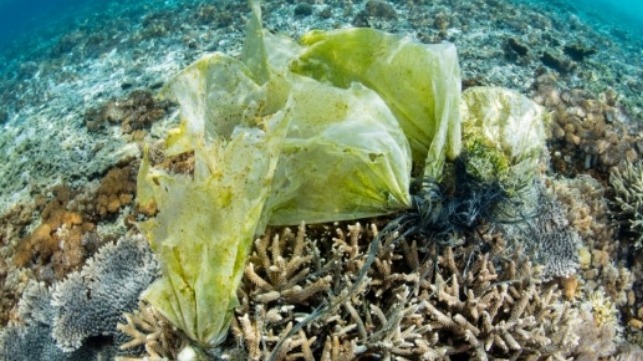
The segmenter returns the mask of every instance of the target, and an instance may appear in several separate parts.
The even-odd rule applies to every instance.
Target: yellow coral
[[[591,304],[591,310],[594,320],[596,327],[598,328],[609,323],[618,323],[618,312],[613,302],[608,298],[602,290],[598,290],[590,294],[587,301]]]

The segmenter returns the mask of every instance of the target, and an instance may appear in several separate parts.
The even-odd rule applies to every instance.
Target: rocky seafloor
[[[643,152],[643,43],[638,33],[574,15],[562,1],[321,1],[264,3],[264,27],[297,38],[309,30],[367,26],[415,38],[423,43],[453,42],[458,50],[464,88],[476,85],[495,85],[514,89],[534,99],[552,114],[548,137],[550,157],[546,184],[565,210],[565,218],[582,239],[576,275],[544,282],[537,267],[509,251],[501,234],[483,234],[487,251],[472,261],[466,245],[445,251],[409,244],[397,249],[383,249],[367,284],[337,311],[341,319],[328,314],[287,341],[277,359],[453,359],[486,358],[640,360],[643,343],[643,166],[638,162]],[[125,320],[111,313],[109,319],[122,324],[75,332],[65,352],[60,351],[64,321],[48,324],[43,319],[67,313],[59,306],[45,312],[36,305],[63,298],[64,289],[94,289],[89,276],[98,261],[124,248],[130,250],[129,257],[142,264],[139,274],[153,274],[157,270],[134,240],[139,212],[135,209],[136,177],[143,139],[159,139],[176,121],[176,106],[153,97],[173,74],[209,51],[240,52],[248,10],[245,2],[166,1],[158,4],[154,2],[109,3],[98,13],[88,12],[68,23],[51,24],[37,35],[18,40],[0,54],[3,67],[0,79],[0,254],[0,323],[9,330],[31,318],[40,320],[39,328],[17,332],[27,346],[29,337],[59,335],[58,346],[39,348],[42,359],[82,359],[98,357],[88,342],[124,345],[124,358],[174,359],[186,340],[144,304]],[[258,241],[240,293],[241,302],[227,344],[232,355],[262,360],[312,305],[326,302],[351,284],[350,273],[355,273],[376,227],[386,220],[363,220],[360,224],[311,225],[305,230],[273,230],[276,241]],[[445,282],[425,282],[418,274]],[[98,301],[80,302],[79,310]],[[281,275],[269,270],[286,266]],[[13,359],[24,359],[17,350]],[[493,263],[494,256],[506,263]],[[99,288],[95,294],[110,293]]]

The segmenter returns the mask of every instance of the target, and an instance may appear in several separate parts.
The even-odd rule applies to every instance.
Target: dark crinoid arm
[[[397,232],[399,238],[416,235],[444,245],[449,245],[454,235],[473,232],[481,223],[491,221],[498,204],[506,200],[509,196],[497,180],[489,181],[483,181],[467,171],[464,155],[455,161],[453,169],[453,175],[448,182],[439,183],[429,179],[423,179],[418,187],[414,190],[412,207],[392,220],[383,230],[384,234]]]

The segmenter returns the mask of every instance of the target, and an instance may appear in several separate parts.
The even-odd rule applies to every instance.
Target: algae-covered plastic
[[[291,76],[291,96],[286,108],[292,118],[288,133],[282,143],[280,157],[272,186],[272,191],[266,205],[270,224],[298,224],[303,221],[311,223],[361,218],[385,214],[410,206],[409,188],[411,165],[411,155],[405,136],[392,113],[376,93],[356,82],[348,89],[335,88],[305,77]]]
[[[545,114],[543,108],[525,96],[505,88],[493,87],[473,87],[463,91],[460,109],[463,132],[463,147],[467,154],[467,168],[474,175],[485,181],[498,180],[512,196],[531,186],[539,168],[539,162],[545,148]]]
[[[145,208],[155,205],[160,213],[140,226],[161,262],[163,277],[152,285],[142,296],[192,339],[203,345],[214,345],[221,342],[226,333],[239,284],[254,235],[262,232],[267,223],[287,224],[347,219],[379,215],[410,206],[409,186],[411,167],[411,151],[407,140],[396,118],[377,93],[358,83],[343,89],[289,72],[285,65],[298,49],[293,42],[289,52],[270,47],[281,42],[276,37],[266,41],[260,27],[259,7],[254,3],[245,50],[240,60],[221,54],[207,55],[184,70],[169,83],[165,92],[181,105],[181,126],[167,135],[165,156],[194,152],[194,174],[175,174],[151,165],[147,155],[143,160],[138,179],[139,205]]]
[[[265,224],[264,205],[270,191],[270,187],[289,120],[284,112],[263,115],[258,108],[244,106],[242,121],[229,132],[227,126],[212,123],[202,109],[186,109],[186,104],[199,104],[198,99],[194,97],[205,83],[206,90],[216,78],[218,86],[229,90],[231,94],[242,92],[249,99],[260,99],[266,90],[242,75],[249,71],[240,61],[218,54],[202,60],[187,69],[174,83],[182,91],[176,94],[182,106],[183,126],[168,137],[168,154],[188,150],[193,151],[195,160],[194,174],[175,174],[151,166],[146,156],[140,169],[138,186],[139,194],[147,196],[138,201],[144,207],[153,201],[159,211],[155,217],[139,225],[161,262],[163,276],[141,295],[191,338],[203,344],[217,344],[227,332],[232,309],[236,304],[236,292],[255,233],[260,224]],[[199,68],[209,69],[208,75],[213,77],[194,81],[194,88],[184,88],[194,71],[200,72]],[[221,111],[232,114],[239,110],[231,106]],[[218,104],[213,98],[207,104]],[[204,96],[212,96],[211,92],[204,92]]]
[[[453,159],[460,153],[461,143],[459,108],[461,82],[459,65],[455,46],[449,43],[428,45],[402,37],[369,28],[353,28],[328,31],[313,31],[303,36],[301,41],[306,48],[293,64],[293,71],[311,76],[339,87],[349,87],[352,82],[359,82],[377,92],[393,112],[409,141],[415,164],[425,164],[424,172],[426,176],[437,180],[441,179],[445,158]]]

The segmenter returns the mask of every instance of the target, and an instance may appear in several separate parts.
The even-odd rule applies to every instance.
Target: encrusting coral
[[[557,84],[558,78],[550,73],[544,73],[537,78],[534,84],[535,101],[545,106],[552,114],[550,150],[552,157],[552,168],[560,174],[567,176],[586,173],[603,180],[607,179],[611,168],[626,160],[631,162],[641,156],[641,135],[635,133],[635,127],[627,127],[626,116],[619,105],[619,96],[613,90],[596,95],[581,89],[561,89]]]
[[[92,222],[88,222],[80,213],[70,210],[66,207],[71,199],[71,188],[64,186],[58,186],[53,189],[54,198],[50,200],[42,210],[40,225],[36,228],[26,237],[19,242],[13,260],[14,264],[18,267],[26,267],[34,264],[42,267],[40,272],[53,272],[51,276],[46,275],[40,276],[45,279],[62,279],[65,274],[82,266],[85,256],[82,250],[82,235],[93,230],[95,226]]]
[[[637,308],[641,301],[641,295],[635,292],[634,284],[636,267],[629,267],[622,260],[622,255],[633,254],[629,250],[635,245],[621,237],[615,238],[618,234],[618,226],[614,223],[608,202],[605,197],[607,191],[599,182],[589,175],[580,175],[572,179],[563,178],[551,179],[551,185],[557,197],[563,205],[568,220],[581,237],[582,243],[579,253],[580,271],[573,276],[576,284],[573,293],[576,299],[582,300],[594,297],[597,293],[604,294],[604,298],[617,307],[624,321],[637,323]]]
[[[97,221],[106,217],[117,213],[126,206],[132,203],[136,192],[136,174],[139,166],[138,162],[133,162],[128,164],[111,168],[100,181],[98,186],[72,202],[72,207],[92,219]]]
[[[28,235],[18,242],[13,257],[13,263],[18,267],[30,267],[38,271],[39,279],[49,282],[60,280],[69,272],[79,269],[90,254],[85,246],[84,238],[96,230],[96,224],[108,217],[117,213],[133,201],[136,189],[136,177],[137,163],[117,166],[109,170],[95,189],[88,188],[80,192],[65,185],[55,186],[51,191],[53,197],[47,202],[43,196],[36,203],[36,210],[40,210],[40,223]]]

